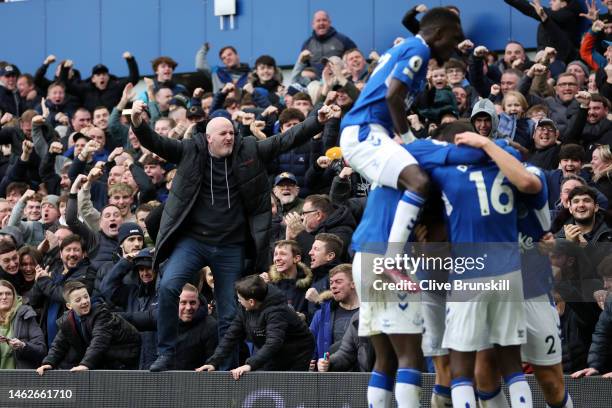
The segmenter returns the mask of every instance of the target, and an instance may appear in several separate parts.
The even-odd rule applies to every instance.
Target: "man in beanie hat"
[[[574,60],[567,65],[566,72],[574,74],[577,80],[578,85],[581,90],[586,89],[586,86],[590,72],[590,71],[586,64],[579,60]]]
[[[119,228],[118,237],[118,241],[121,249],[124,256],[127,254],[135,254],[143,248],[144,238],[144,233],[140,226],[136,223],[130,222],[124,222]]]
[[[105,277],[116,265],[122,258],[129,255],[133,257],[143,248],[144,242],[144,233],[138,224],[131,222],[124,222],[119,227],[117,237],[117,241],[119,245],[117,252],[112,255],[112,260],[105,262],[99,266],[97,270],[93,296],[98,296],[102,295],[102,283]]]

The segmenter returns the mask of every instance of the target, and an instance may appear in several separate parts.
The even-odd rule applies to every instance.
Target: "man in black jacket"
[[[345,206],[333,204],[327,195],[309,195],[305,200],[302,209],[302,214],[292,213],[285,217],[286,229],[286,239],[292,239],[298,242],[304,254],[308,254],[315,240],[315,236],[320,233],[330,233],[335,235],[343,241],[342,252],[335,254],[339,260],[343,260],[348,259],[348,249],[352,235],[356,227],[356,223],[350,210]],[[310,255],[304,257],[304,263],[310,263]]]
[[[75,364],[69,371],[84,371],[103,368],[112,369],[133,369],[137,367],[141,341],[137,330],[130,324],[118,316],[110,312],[104,303],[92,305],[86,285],[82,282],[73,281],[65,284],[63,291],[63,296],[69,309],[58,321],[59,332],[37,372],[41,376],[46,370],[64,367]]]
[[[254,138],[235,138],[233,124],[225,118],[213,118],[206,126],[206,137],[198,133],[191,139],[180,141],[159,136],[142,120],[145,103],[135,100],[132,110],[132,129],[142,145],[167,161],[179,165],[165,206],[157,238],[154,267],[167,258],[159,290],[158,349],[160,356],[151,367],[152,372],[171,369],[175,351],[178,326],[178,297],[183,286],[205,265],[210,265],[214,275],[220,338],[228,327],[236,311],[233,289],[233,284],[242,274],[245,249],[255,249],[257,270],[264,271],[269,264],[269,246],[271,223],[270,187],[265,164],[278,155],[305,142],[322,130],[320,122],[328,120],[333,111],[328,107],[322,107],[317,116],[308,119],[284,133],[259,141]]]
[[[179,299],[179,333],[177,345],[175,366],[177,370],[193,370],[205,363],[213,354],[218,344],[216,320],[208,314],[208,307],[207,303],[202,301],[197,288],[189,283],[184,286]]]
[[[140,370],[148,370],[150,366],[156,359],[156,333],[153,318],[157,301],[156,279],[157,271],[152,268],[153,258],[151,250],[147,248],[136,253],[125,253],[121,260],[115,264],[111,270],[104,276],[100,290],[106,302],[121,311],[117,312],[125,319],[136,327],[140,332],[142,343],[139,366]],[[131,271],[138,278],[130,276]],[[126,280],[130,282],[136,280],[136,283],[126,283]]]
[[[129,71],[129,77],[121,80],[109,74],[109,70],[104,64],[98,64],[93,67],[91,78],[87,81],[80,82],[72,81],[68,81],[68,70],[62,70],[60,79],[67,85],[67,92],[73,95],[78,96],[82,104],[88,111],[92,112],[101,106],[105,106],[109,111],[120,101],[124,87],[129,83],[136,85],[139,79],[139,73],[138,66],[135,59],[130,52],[125,51],[122,56],[126,60]],[[72,63],[67,66],[71,67]]]
[[[239,342],[245,339],[252,342],[257,350],[254,355],[248,358],[245,365],[231,370],[234,379],[239,379],[242,374],[253,370],[282,371],[307,371],[314,348],[314,340],[306,324],[291,307],[287,305],[284,294],[278,289],[268,284],[258,275],[251,275],[240,280],[235,284],[238,300],[242,307],[215,351],[214,355],[210,357],[205,365],[195,371],[214,371],[219,365],[232,351]]]

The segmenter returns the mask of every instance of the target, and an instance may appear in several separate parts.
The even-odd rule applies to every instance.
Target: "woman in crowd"
[[[612,152],[609,145],[599,145],[593,152],[591,164],[593,173],[593,178],[594,186],[607,197],[609,202],[612,198]]]
[[[47,351],[45,344],[43,333],[36,320],[36,314],[30,306],[22,304],[22,300],[11,283],[0,279],[0,369],[33,369],[39,366]]]

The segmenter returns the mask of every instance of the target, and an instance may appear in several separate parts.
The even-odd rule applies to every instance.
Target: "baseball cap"
[[[292,96],[300,92],[307,92],[307,89],[302,84],[298,83],[292,83],[287,89],[287,95],[288,93],[291,97]]]
[[[77,140],[82,139],[80,138],[87,140],[85,141],[89,141],[92,139],[80,132],[74,132],[71,137],[73,143],[76,143]]]
[[[274,186],[276,186],[285,180],[289,180],[296,184],[297,184],[297,178],[291,173],[287,172],[283,172],[276,176],[274,182]]]
[[[552,126],[556,131],[557,129],[557,128],[554,121],[552,119],[548,118],[542,118],[539,122],[538,120],[536,127],[547,126]]]
[[[15,76],[19,75],[19,71],[17,67],[15,65],[11,64],[7,64],[1,69],[0,70],[0,76]]]
[[[202,117],[206,116],[201,106],[199,105],[194,105],[189,108],[187,112],[186,117],[190,119],[193,118]]]
[[[96,64],[92,69],[92,76],[98,74],[107,73],[108,75],[109,71],[109,70],[105,65],[101,64]]]
[[[150,248],[147,248],[143,249],[134,257],[133,264],[135,268],[140,266],[144,267],[151,268],[153,264],[153,256],[152,252]]]

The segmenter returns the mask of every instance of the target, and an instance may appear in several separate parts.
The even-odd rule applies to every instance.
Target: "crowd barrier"
[[[33,371],[0,371],[0,408],[35,407],[80,407],[104,407],[183,408],[187,407],[226,408],[347,408],[366,407],[366,391],[369,375],[365,373],[293,373],[263,372],[247,373],[238,381],[233,380],[228,372],[199,373],[191,372],[175,372],[153,373],[138,371],[96,371],[75,373],[67,371],[51,371],[40,377]],[[597,377],[576,380],[566,377],[565,381],[576,408],[612,408],[612,379]],[[433,374],[424,374],[423,379],[422,405],[428,408],[434,378]],[[534,407],[545,407],[545,403],[533,376],[528,376],[534,398]]]

